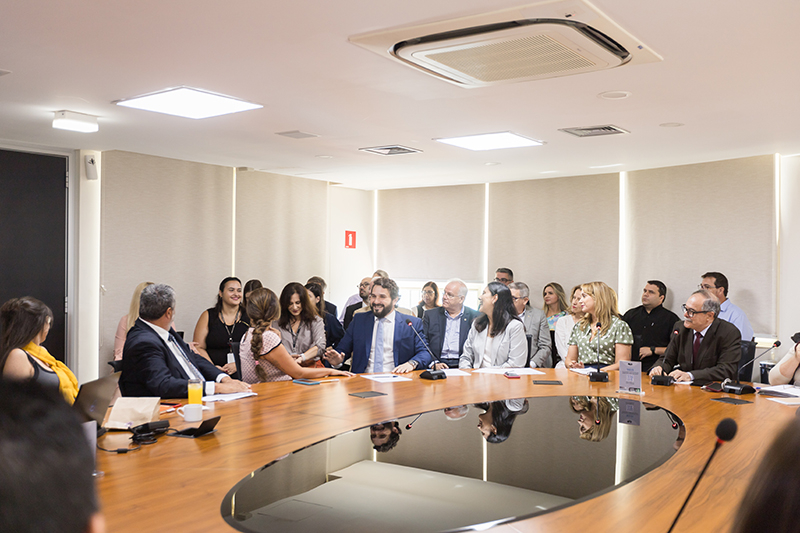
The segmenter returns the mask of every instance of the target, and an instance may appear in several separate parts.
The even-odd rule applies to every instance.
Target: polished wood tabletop
[[[258,396],[230,402],[207,404],[213,410],[204,412],[204,418],[221,415],[215,434],[195,440],[161,436],[156,443],[127,454],[111,454],[98,451],[97,468],[105,474],[96,482],[109,533],[147,530],[204,532],[233,531],[222,519],[219,507],[226,493],[249,473],[286,454],[335,435],[382,421],[461,404],[525,397],[589,395],[629,397],[658,405],[678,415],[687,427],[685,441],[674,456],[645,476],[575,505],[532,518],[494,527],[495,532],[629,531],[666,532],[714,447],[716,426],[724,417],[736,420],[739,429],[735,438],[720,448],[674,531],[728,531],[749,480],[773,437],[795,413],[795,407],[781,405],[753,394],[741,397],[754,403],[737,406],[710,400],[733,395],[707,392],[685,384],[662,387],[643,384],[643,397],[617,394],[617,372],[610,372],[610,383],[590,383],[587,377],[566,370],[543,369],[546,375],[535,378],[561,380],[563,385],[534,385],[530,376],[510,380],[501,375],[480,373],[436,381],[419,380],[419,372],[409,374],[413,381],[378,383],[358,376],[311,387],[285,382],[253,385]],[[109,433],[98,441],[105,448],[123,447],[130,433]],[[175,413],[163,416],[176,428],[190,427]],[[348,394],[374,390],[388,395],[363,399]]]

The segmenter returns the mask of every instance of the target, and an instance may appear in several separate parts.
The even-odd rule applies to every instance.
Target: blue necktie
[[[379,373],[383,371],[384,343],[383,330],[384,320],[382,317],[378,322],[375,341],[373,368],[373,373]]]

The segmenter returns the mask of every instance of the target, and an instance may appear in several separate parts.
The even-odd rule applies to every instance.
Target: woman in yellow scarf
[[[43,302],[31,297],[23,297],[9,300],[0,307],[0,329],[3,333],[0,337],[0,368],[3,378],[20,380],[31,379],[38,381],[46,386],[51,385],[57,387],[68,403],[73,403],[78,391],[78,383],[76,377],[65,364],[55,359],[41,344],[46,338],[51,326],[53,318],[52,312]]]

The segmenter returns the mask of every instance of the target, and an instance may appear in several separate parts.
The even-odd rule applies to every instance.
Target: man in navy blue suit
[[[192,351],[170,326],[175,312],[175,292],[170,286],[158,284],[145,287],[140,298],[140,315],[132,328],[128,331],[123,351],[122,372],[119,383],[122,396],[158,396],[162,398],[185,398],[188,394],[189,377],[203,380],[205,395],[250,391],[249,385],[231,378],[207,360]]]
[[[427,368],[432,359],[423,343],[408,323],[409,319],[415,329],[422,335],[422,321],[418,318],[397,312],[395,307],[399,299],[399,288],[393,280],[386,278],[379,278],[374,281],[370,294],[370,305],[371,311],[354,315],[351,323],[344,336],[335,349],[330,347],[326,350],[325,358],[333,367],[339,367],[348,356],[352,356],[351,371],[355,373],[381,373],[385,372],[406,373],[419,368]]]

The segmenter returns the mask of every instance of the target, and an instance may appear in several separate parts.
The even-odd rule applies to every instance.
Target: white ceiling
[[[0,78],[0,139],[14,143],[72,149],[121,150],[320,179],[366,189],[475,183],[589,174],[667,166],[763,154],[800,152],[800,71],[799,2],[778,1],[744,2],[716,0],[595,0],[596,7],[663,57],[663,62],[622,67],[595,73],[469,90],[443,82],[348,43],[348,36],[392,27],[458,17],[530,3],[510,0],[410,0],[398,2],[356,0],[279,2],[260,0],[60,0],[56,2],[0,1],[0,68],[12,72]],[[177,85],[192,86],[264,104],[264,109],[198,121],[118,107],[112,101]],[[508,130],[547,142],[545,146],[474,153],[435,142],[433,138]],[[51,129],[53,112],[63,109],[99,116],[100,132],[83,134]],[[558,128],[613,124],[630,131],[631,135],[581,139],[559,132]],[[357,151],[360,147],[401,143],[424,151],[420,154],[385,157]],[[631,98],[609,102],[596,96],[609,90],[631,91]],[[321,135],[310,139],[290,139],[274,133],[296,129]],[[666,122],[685,123],[681,128],[659,127]],[[588,167],[620,163],[625,166],[602,169]]]

